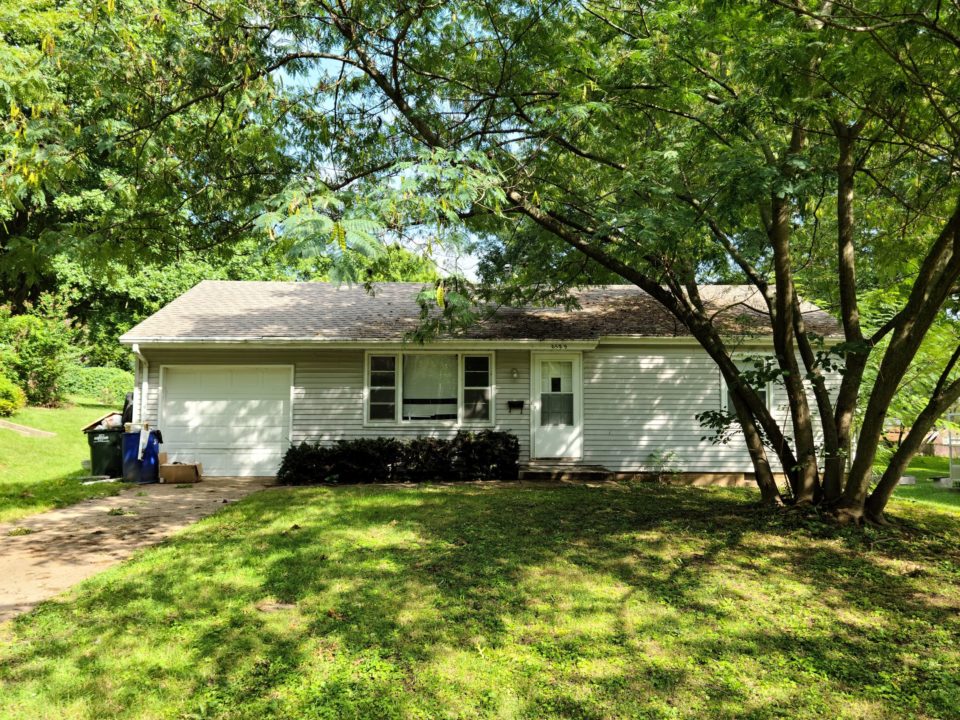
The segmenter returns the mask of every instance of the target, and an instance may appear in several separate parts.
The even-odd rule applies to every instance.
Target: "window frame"
[[[414,350],[410,351],[396,350],[365,350],[364,357],[363,397],[363,427],[380,427],[493,427],[496,423],[496,351],[434,350]],[[443,355],[456,357],[458,373],[457,384],[457,420],[403,420],[402,415],[404,356],[411,355]],[[469,420],[464,417],[465,357],[487,357],[489,365],[489,418],[485,420]],[[395,357],[396,374],[394,392],[395,415],[392,419],[370,419],[371,375],[371,361],[373,357]],[[480,389],[475,386],[469,386],[469,389]]]
[[[729,402],[729,388],[726,380],[722,373],[720,373],[721,397],[721,407],[724,412],[730,413],[734,411]],[[771,354],[760,353],[739,357],[735,356],[731,358],[740,370],[745,363],[749,362],[749,358],[757,357],[759,354],[771,358],[775,357]],[[764,389],[765,397],[765,405],[768,411],[773,409],[772,400],[772,396],[773,382],[768,380]]]
[[[399,407],[400,397],[401,372],[399,356],[395,353],[369,353],[365,354],[364,373],[363,408],[365,425],[384,425],[394,423],[400,411]],[[394,419],[381,418],[370,419],[371,393],[371,385],[372,361],[373,357],[392,357],[394,361]]]

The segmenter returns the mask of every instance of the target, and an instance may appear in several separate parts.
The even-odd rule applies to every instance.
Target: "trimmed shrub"
[[[460,478],[456,439],[450,440],[431,437],[418,437],[404,444],[400,472],[400,481],[413,482],[431,480],[456,480]]]
[[[338,441],[335,446],[329,449],[329,458],[327,472],[327,481],[343,484],[352,484],[396,481],[395,474],[402,452],[402,444],[398,440],[391,438],[361,438],[359,439]]]
[[[298,445],[293,445],[286,451],[277,474],[277,481],[283,484],[294,485],[309,484],[324,481],[328,475],[329,461],[332,448],[323,447],[317,444],[303,442]]]
[[[133,373],[113,367],[86,367],[71,365],[64,376],[62,386],[64,393],[81,396],[85,398],[95,399],[104,404],[122,404],[126,393],[133,389],[134,381]]]
[[[452,439],[419,437],[404,443],[392,438],[364,438],[339,441],[331,446],[305,443],[289,448],[284,457],[277,475],[278,482],[294,485],[317,483],[353,484],[377,482],[414,482],[432,480],[454,481],[473,480],[512,480],[518,477],[519,442],[516,437],[508,433],[485,430],[477,434],[461,431]]]
[[[26,404],[26,398],[24,393],[15,383],[5,376],[0,375],[0,416],[5,417],[9,417],[17,411],[23,408]]]
[[[477,433],[459,432],[454,441],[457,445],[458,471],[462,480],[478,480],[495,478],[505,480],[516,480],[519,472],[519,442],[517,437],[509,433],[484,430]]]

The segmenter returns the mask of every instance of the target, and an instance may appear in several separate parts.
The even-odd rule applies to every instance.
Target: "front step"
[[[530,462],[522,465],[519,474],[521,480],[549,481],[560,482],[592,482],[609,480],[612,476],[612,472],[603,466],[564,462]]]

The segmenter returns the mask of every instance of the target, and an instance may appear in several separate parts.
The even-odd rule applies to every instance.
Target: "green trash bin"
[[[106,476],[112,478],[121,478],[123,473],[122,458],[122,449],[123,427],[95,430],[85,430],[90,448],[91,468],[91,476]]]

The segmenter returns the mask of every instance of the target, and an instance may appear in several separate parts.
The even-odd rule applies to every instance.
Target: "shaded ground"
[[[0,524],[0,540],[3,550],[0,556],[0,622],[7,620],[83,580],[131,556],[139,548],[156,543],[185,526],[224,508],[224,501],[231,502],[263,488],[263,484],[247,479],[228,479],[219,478],[185,486],[159,484],[130,487],[114,497],[90,499],[67,508],[45,512],[15,522]]]
[[[25,436],[11,429],[0,428],[0,522],[9,521],[54,508],[67,506],[89,497],[101,497],[119,492],[120,487],[108,484],[82,485],[79,479],[89,473],[81,469],[81,461],[89,458],[89,446],[81,428],[112,409],[97,403],[80,401],[62,408],[24,408],[9,419],[15,423],[55,434],[54,436]]]
[[[0,628],[0,716],[12,718],[827,718],[956,718],[960,702],[960,518],[913,504],[895,503],[891,514],[918,527],[914,532],[841,530],[753,510],[749,491],[651,486],[513,488],[473,486],[434,488],[311,488],[257,493],[124,564],[85,582],[74,592]]]

